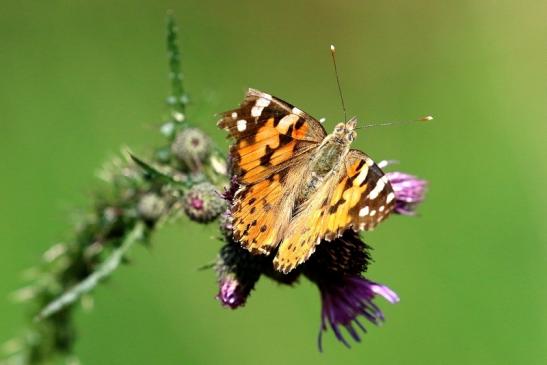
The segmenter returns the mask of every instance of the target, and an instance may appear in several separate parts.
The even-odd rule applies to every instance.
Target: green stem
[[[173,115],[177,121],[181,122],[184,120],[188,98],[184,90],[183,83],[182,84],[183,76],[181,70],[181,60],[180,51],[178,45],[177,35],[178,29],[173,15],[170,11],[167,16],[167,45],[169,68],[169,76],[171,83],[171,94],[168,98],[168,103],[171,107]]]
[[[56,313],[81,298],[84,294],[88,293],[92,290],[102,281],[110,275],[120,264],[124,256],[134,244],[143,238],[144,230],[144,224],[139,221],[127,235],[119,248],[113,251],[111,255],[103,262],[99,268],[78,284],[64,293],[59,297],[51,302],[37,315],[36,320],[42,320]]]

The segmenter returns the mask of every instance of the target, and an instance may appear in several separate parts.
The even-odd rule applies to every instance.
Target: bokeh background
[[[151,251],[140,247],[132,252],[133,264],[120,269],[112,281],[96,290],[96,310],[77,315],[80,338],[76,349],[85,364],[480,364],[547,364],[547,228],[547,67],[547,4],[543,1],[272,1],[50,1],[44,2],[3,1],[0,16],[0,293],[0,342],[16,335],[24,323],[24,309],[7,298],[21,283],[21,271],[37,263],[42,252],[52,244],[70,236],[72,211],[88,205],[98,182],[93,173],[124,144],[144,155],[162,139],[156,131],[167,111],[163,101],[168,92],[164,36],[165,10],[174,9],[180,25],[187,89],[193,100],[188,115],[225,147],[224,134],[216,129],[214,113],[237,106],[247,87],[254,87],[284,98],[317,117],[325,117],[331,126],[342,117],[328,47],[336,43],[341,80],[349,113],[367,121],[411,119],[430,113],[437,117],[433,123],[362,130],[355,144],[376,159],[400,159],[398,168],[430,179],[430,192],[418,218],[394,217],[366,238],[375,249],[370,278],[390,285],[403,298],[398,306],[384,305],[387,321],[382,328],[372,328],[362,343],[349,350],[327,335],[323,355],[316,350],[320,303],[317,289],[306,281],[294,288],[281,287],[262,278],[245,308],[233,311],[221,308],[214,298],[217,289],[213,273],[195,270],[214,257],[219,247],[214,226],[199,227],[184,220],[157,233]]]

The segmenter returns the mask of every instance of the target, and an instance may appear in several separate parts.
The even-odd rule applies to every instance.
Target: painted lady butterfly
[[[274,261],[275,269],[286,274],[308,259],[322,240],[330,241],[340,236],[348,229],[356,231],[372,229],[390,214],[394,207],[395,194],[389,181],[377,164],[363,152],[349,148],[355,137],[356,118],[337,124],[332,134],[327,134],[320,122],[292,105],[268,94],[250,88],[240,108],[222,114],[218,126],[228,131],[235,141],[230,150],[234,173],[240,186],[232,206],[234,236],[244,247],[253,253],[269,254],[277,249]]]

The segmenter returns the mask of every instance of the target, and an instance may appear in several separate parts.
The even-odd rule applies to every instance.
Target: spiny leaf
[[[196,182],[189,176],[187,176],[187,180],[181,181],[176,180],[172,177],[168,175],[163,173],[150,164],[142,160],[129,152],[131,158],[139,167],[143,169],[150,179],[166,185],[171,185],[180,189],[183,190],[187,189],[193,186]]]
[[[129,152],[130,158],[147,174],[150,179],[165,183],[176,183],[173,178],[161,172],[150,164],[142,160]]]

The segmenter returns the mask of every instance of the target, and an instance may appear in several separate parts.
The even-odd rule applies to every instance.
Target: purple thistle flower
[[[427,181],[418,178],[412,175],[400,172],[391,172],[386,174],[393,188],[395,195],[395,207],[394,212],[403,215],[415,215],[415,211],[418,204],[424,200],[427,185]]]
[[[363,316],[371,322],[378,325],[385,319],[379,307],[372,301],[379,294],[392,303],[398,302],[399,298],[392,290],[387,287],[368,280],[361,275],[366,271],[371,260],[370,252],[371,248],[363,242],[358,234],[350,230],[332,242],[323,242],[303,268],[305,276],[316,284],[320,291],[322,301],[321,324],[318,340],[319,351],[322,351],[322,335],[330,327],[339,341],[348,347],[351,347],[342,334],[340,327],[344,327],[353,339],[359,343],[360,339],[359,329],[365,333],[367,331],[357,317]]]
[[[373,300],[378,294],[391,303],[396,303],[400,300],[396,293],[386,286],[370,281],[359,275],[347,275],[316,281],[320,291],[322,301],[321,322],[321,326],[318,338],[318,350],[322,352],[322,334],[330,327],[339,341],[343,343],[346,347],[350,348],[349,344],[340,331],[340,327],[345,327],[347,331],[355,341],[360,342],[360,337],[354,325],[365,333],[367,332],[365,328],[358,318],[361,315],[374,324],[379,326],[384,320],[383,313]]]

